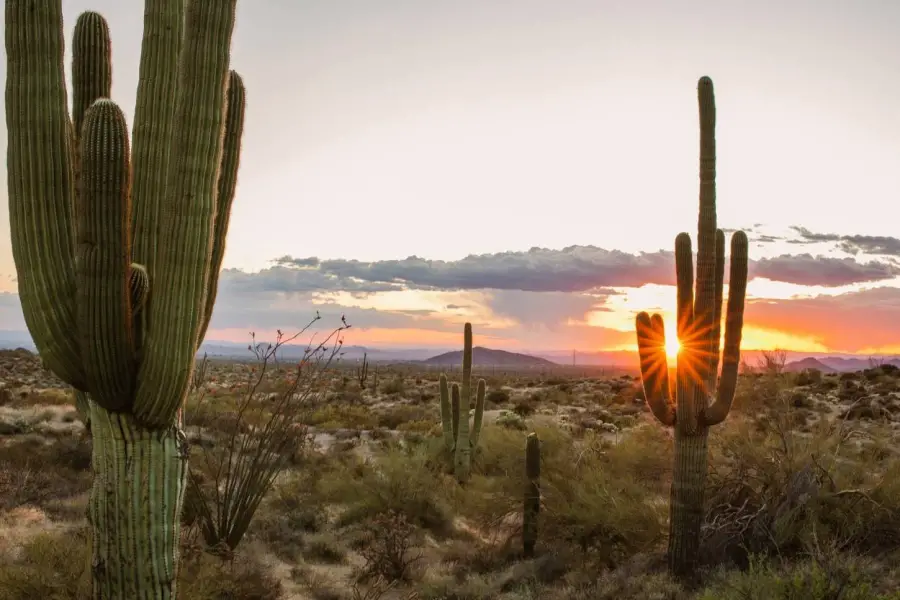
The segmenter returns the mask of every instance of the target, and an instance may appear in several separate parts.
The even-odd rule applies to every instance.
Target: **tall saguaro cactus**
[[[694,278],[690,235],[679,233],[675,242],[677,285],[677,333],[680,344],[677,360],[674,405],[670,397],[663,319],[656,313],[651,318],[645,311],[637,315],[636,324],[644,392],[651,411],[663,425],[675,427],[675,460],[670,505],[669,567],[679,577],[693,576],[698,562],[708,455],[708,428],[724,421],[731,408],[737,380],[747,277],[748,241],[743,231],[732,235],[730,277],[721,376],[718,380],[725,255],[725,234],[717,228],[715,174],[716,163],[715,138],[716,115],[712,80],[704,76],[698,83],[700,126],[700,186],[696,290],[692,289]]]
[[[443,437],[446,450],[453,456],[454,472],[459,482],[468,481],[470,474],[472,453],[477,446],[482,426],[486,385],[483,379],[478,379],[473,423],[470,429],[469,417],[471,390],[472,350],[473,340],[471,323],[465,323],[464,331],[463,369],[461,391],[455,382],[449,390],[446,375],[441,374],[439,382]]]
[[[73,106],[69,115],[63,63],[64,47],[61,0],[5,0],[7,60],[6,117],[8,136],[8,186],[13,252],[25,320],[45,365],[74,388],[92,429],[94,482],[88,511],[93,533],[93,596],[106,599],[167,599],[175,598],[180,516],[185,485],[187,446],[178,416],[191,380],[194,358],[211,316],[236,181],[244,115],[244,88],[240,76],[228,70],[236,0],[147,0],[132,148],[124,115],[111,99],[111,46],[107,24],[101,15],[89,11],[80,16],[74,31],[72,68]]]

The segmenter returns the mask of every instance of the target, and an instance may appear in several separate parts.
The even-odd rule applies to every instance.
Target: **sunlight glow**
[[[681,345],[679,341],[675,335],[667,335],[665,344],[665,348],[667,356],[671,359],[676,358],[681,347]]]

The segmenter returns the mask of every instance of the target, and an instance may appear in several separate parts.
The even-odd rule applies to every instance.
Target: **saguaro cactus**
[[[359,384],[360,390],[364,390],[368,376],[368,368],[367,353],[365,353],[361,364],[356,370],[356,378]]]
[[[464,330],[463,370],[461,390],[455,383],[449,391],[446,375],[441,373],[439,384],[443,435],[445,447],[453,456],[454,472],[460,482],[468,481],[470,474],[472,453],[477,446],[482,426],[485,395],[485,380],[478,379],[474,416],[471,428],[469,422],[469,411],[471,392],[472,348],[473,340],[471,323],[465,323]]]
[[[175,597],[180,515],[185,485],[187,446],[178,416],[191,381],[195,355],[211,317],[236,180],[244,115],[244,88],[240,76],[228,70],[236,0],[147,0],[132,148],[124,115],[111,99],[111,47],[107,22],[91,11],[80,15],[74,31],[72,72],[73,110],[69,116],[63,64],[64,48],[61,0],[5,0],[5,34],[7,54],[6,109],[10,222],[20,298],[28,327],[45,365],[74,388],[92,429],[94,482],[88,507],[93,537],[92,569],[94,597],[108,599],[169,599]]]
[[[534,550],[538,535],[538,518],[540,510],[541,497],[540,484],[541,453],[540,448],[540,441],[536,433],[532,432],[526,437],[525,462],[526,477],[523,501],[523,551],[526,558],[534,557]]]
[[[704,76],[698,83],[700,126],[700,186],[696,290],[691,289],[694,283],[691,242],[688,233],[680,233],[675,240],[677,287],[677,333],[680,344],[677,360],[674,404],[670,396],[663,320],[657,313],[650,317],[645,311],[637,315],[636,325],[644,393],[651,411],[663,425],[675,427],[675,461],[670,505],[669,567],[680,578],[694,575],[698,559],[707,468],[707,448],[708,428],[722,422],[730,411],[734,395],[739,364],[748,259],[748,239],[741,230],[733,234],[731,242],[730,278],[721,377],[717,387],[724,280],[725,240],[723,232],[717,229],[715,176],[715,106],[712,80]]]

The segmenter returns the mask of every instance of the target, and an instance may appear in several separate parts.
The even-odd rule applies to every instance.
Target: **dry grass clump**
[[[82,600],[90,597],[90,558],[89,535],[85,527],[71,531],[56,531],[37,534],[23,544],[16,559],[0,564],[0,600]],[[245,600],[282,600],[284,595],[281,583],[267,572],[267,567],[251,557],[239,555],[232,561],[225,562],[186,544],[182,551],[182,562],[178,584],[179,596],[193,600],[219,600],[226,598]]]

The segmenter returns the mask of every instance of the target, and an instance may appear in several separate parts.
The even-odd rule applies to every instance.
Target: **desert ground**
[[[206,494],[200,503],[186,501],[178,595],[189,600],[223,599],[408,600],[751,599],[900,599],[900,368],[878,364],[857,373],[785,372],[775,352],[758,365],[744,366],[730,417],[711,430],[700,581],[688,587],[668,578],[665,559],[673,435],[649,413],[637,375],[585,369],[516,370],[476,366],[474,376],[486,379],[484,423],[473,460],[472,478],[462,486],[453,476],[442,442],[437,370],[407,365],[373,365],[363,382],[355,364],[332,363],[289,412],[291,444],[278,447],[284,463],[238,543],[211,545],[203,532],[203,505],[215,521],[227,484],[216,474],[236,442],[264,428],[284,394],[296,394],[297,365],[213,360],[205,363],[184,411],[192,474]],[[25,350],[0,351],[0,600],[86,598],[90,589],[90,553],[85,509],[91,486],[91,438],[76,410],[72,391],[43,369],[39,357]],[[541,508],[535,557],[523,558],[522,509],[525,484],[525,437],[535,431],[541,441]],[[449,381],[459,381],[460,370],[447,369]]]

